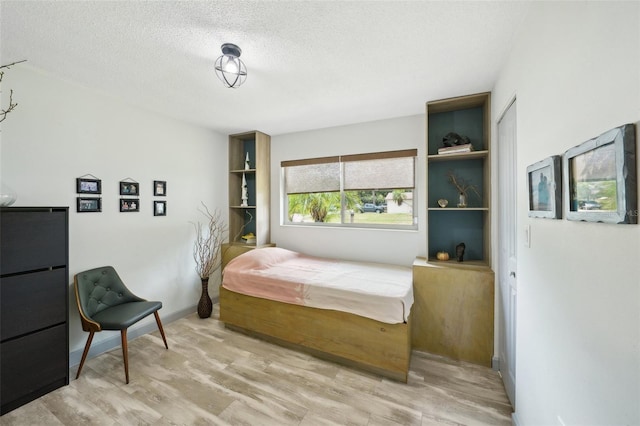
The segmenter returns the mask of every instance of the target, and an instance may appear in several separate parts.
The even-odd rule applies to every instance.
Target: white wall
[[[8,89],[13,89],[18,106],[2,124],[1,179],[18,192],[17,206],[69,206],[70,250],[70,294],[73,295],[73,275],[83,270],[108,264],[114,266],[128,286],[139,296],[163,302],[162,318],[197,305],[200,293],[200,283],[192,257],[192,244],[195,233],[190,221],[202,220],[197,211],[202,200],[212,209],[221,208],[226,219],[227,181],[227,147],[226,136],[137,109],[123,102],[64,81],[30,67],[28,63],[8,69],[3,80],[3,108],[7,103]],[[76,213],[75,178],[91,173],[102,180],[103,211],[99,213]],[[140,213],[119,213],[119,181],[130,177],[140,183]],[[74,298],[70,298],[70,352],[83,348],[87,334],[82,332]],[[167,197],[153,197],[152,180],[167,180]],[[167,201],[167,217],[154,217],[152,207],[154,199]],[[113,336],[113,332],[101,332],[94,338],[94,345]],[[140,324],[154,322],[152,316]]]
[[[358,260],[381,262],[410,266],[416,256],[426,256],[426,236],[425,209],[418,209],[419,231],[402,231],[306,226],[283,226],[281,221],[282,209],[280,184],[281,180],[280,161],[287,160],[417,148],[418,156],[416,163],[417,186],[414,197],[414,205],[421,205],[420,200],[425,200],[425,152],[425,115],[412,116],[282,135],[272,137],[271,152],[271,240],[279,246],[313,255]]]
[[[567,425],[599,424],[603,425],[640,424],[640,225],[616,225],[527,218],[526,166],[566,150],[617,126],[640,121],[640,2],[535,2],[493,92],[493,116],[496,121],[513,96],[517,95],[518,245],[518,265],[516,422],[521,425]],[[524,248],[524,227],[531,225],[531,248]]]

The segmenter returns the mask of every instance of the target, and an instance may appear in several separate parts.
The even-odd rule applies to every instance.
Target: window
[[[417,213],[414,206],[415,172],[416,149],[407,150],[284,161],[281,164],[285,195],[283,199],[286,216],[284,221],[288,224],[326,224],[344,226],[415,229],[417,225]]]

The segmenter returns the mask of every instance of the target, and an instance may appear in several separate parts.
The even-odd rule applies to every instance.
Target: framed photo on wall
[[[560,219],[562,216],[562,186],[561,163],[561,157],[556,155],[547,158],[531,165],[527,167],[527,178],[528,184],[529,206],[528,217],[543,218]]]
[[[124,195],[137,196],[139,195],[139,183],[137,182],[120,181],[119,185],[120,189],[120,195]]]
[[[101,179],[76,178],[76,192],[80,194],[101,194]]]
[[[166,201],[154,201],[154,216],[166,216]]]
[[[139,199],[137,198],[126,198],[128,199],[121,198],[120,201],[120,212],[139,212]]]
[[[634,123],[615,128],[566,151],[563,157],[563,168],[565,184],[565,217],[570,220],[624,224],[638,224],[636,143]]]
[[[154,189],[154,196],[166,196],[166,185],[167,185],[166,181],[154,181],[153,185]]]
[[[77,197],[77,212],[101,212],[102,206],[101,198]]]

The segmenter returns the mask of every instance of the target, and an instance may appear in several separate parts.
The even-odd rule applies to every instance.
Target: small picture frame
[[[80,194],[101,194],[101,179],[76,178],[76,192]]]
[[[77,197],[77,212],[81,213],[90,212],[102,212],[102,203],[101,198],[89,197]]]
[[[139,194],[139,184],[138,182],[134,182],[120,181],[119,185],[120,189],[120,195],[127,196],[138,196]]]
[[[120,212],[139,212],[139,209],[140,203],[138,198],[121,198],[120,201]]]
[[[529,206],[528,217],[541,218],[561,219],[562,215],[562,186],[561,163],[561,157],[557,155],[546,158],[527,167]]]
[[[626,124],[615,128],[566,151],[563,157],[563,169],[565,185],[564,193],[565,199],[565,217],[569,220],[623,224],[638,224],[636,142],[634,124]]]
[[[166,189],[167,191],[166,185],[167,185],[166,181],[160,181],[154,180],[153,185],[154,192],[154,196],[166,196]]]
[[[155,201],[154,200],[153,205],[154,216],[166,216],[166,211],[167,213],[166,206],[166,201]]]

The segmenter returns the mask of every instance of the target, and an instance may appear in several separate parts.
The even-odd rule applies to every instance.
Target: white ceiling
[[[257,129],[272,135],[423,113],[426,101],[490,90],[509,52],[512,40],[529,7],[529,1],[126,1],[1,1],[0,5],[2,65],[26,58],[27,64],[150,110],[211,128],[225,134]],[[213,65],[224,42],[239,44],[249,74],[246,83],[238,89],[226,89],[215,75]]]

